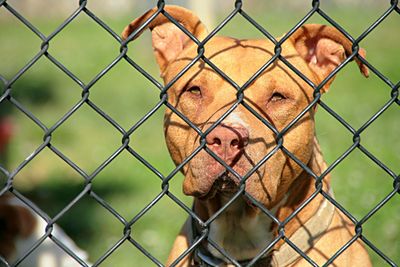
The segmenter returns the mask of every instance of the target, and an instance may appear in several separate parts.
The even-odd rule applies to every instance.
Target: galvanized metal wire
[[[399,92],[400,82],[393,82],[359,54],[359,43],[391,14],[400,15],[400,9],[397,0],[387,1],[387,10],[358,37],[353,37],[321,8],[319,0],[313,0],[308,13],[278,41],[261,25],[244,10],[242,0],[233,1],[233,10],[203,41],[199,40],[172,17],[164,8],[166,3],[162,0],[154,4],[158,7],[158,11],[132,33],[127,40],[123,40],[103,21],[87,8],[88,0],[80,0],[76,9],[63,23],[47,36],[38,29],[13,6],[11,1],[0,0],[0,6],[14,16],[42,41],[38,53],[10,79],[0,76],[4,89],[0,96],[0,104],[8,101],[42,130],[43,141],[30,156],[25,159],[18,167],[10,171],[5,166],[0,166],[0,170],[7,178],[7,182],[0,190],[0,195],[9,192],[26,204],[35,213],[45,220],[47,224],[46,232],[25,254],[15,262],[9,263],[0,255],[0,262],[7,266],[17,266],[48,237],[82,266],[89,266],[52,234],[54,224],[85,196],[89,196],[117,219],[122,224],[123,236],[102,255],[92,266],[100,265],[125,242],[129,242],[138,249],[157,266],[164,266],[162,262],[145,249],[131,234],[131,227],[163,197],[168,197],[178,205],[191,217],[201,230],[191,246],[172,265],[176,265],[180,260],[193,251],[205,240],[222,254],[236,266],[241,264],[208,237],[210,224],[236,199],[244,194],[264,213],[278,225],[279,232],[275,239],[245,266],[252,266],[278,242],[282,239],[313,266],[319,266],[285,236],[285,226],[306,206],[318,195],[323,196],[355,224],[355,235],[322,266],[328,266],[354,242],[360,240],[386,262],[390,266],[397,266],[395,262],[386,255],[363,235],[363,225],[392,198],[400,192],[400,176],[383,163],[362,145],[360,135],[390,107],[400,105]],[[170,82],[164,86],[127,55],[128,48],[127,44],[136,37],[159,14],[163,14],[189,37],[198,47],[198,55]],[[336,28],[353,43],[351,55],[319,84],[315,84],[291,64],[281,53],[282,44],[298,29],[316,14],[325,19],[327,23]],[[315,179],[315,192],[287,218],[283,221],[279,221],[272,212],[256,201],[252,196],[245,192],[245,182],[255,171],[278,151],[282,151],[293,160]],[[169,183],[182,168],[202,150],[206,151],[233,175],[241,180],[240,188],[233,198],[208,220],[203,221],[175,195],[169,189]],[[393,179],[393,190],[359,221],[322,188],[322,180],[354,150],[359,150]],[[228,24],[236,16],[241,16],[256,28],[264,36],[275,45],[275,53],[242,87],[236,83],[204,55],[205,44]],[[229,108],[213,125],[203,132],[183,114],[168,102],[168,91],[174,83],[182,77],[190,67],[201,60],[237,90],[237,99]],[[206,146],[206,136],[239,106],[243,106],[276,135],[276,146],[245,175],[241,176]],[[309,85],[314,91],[314,99],[296,118],[280,131],[264,118],[244,100],[244,92],[248,86],[276,61],[282,62]],[[369,119],[360,128],[355,129],[322,100],[320,90],[330,79],[344,68],[349,62],[357,58],[388,86],[389,100]],[[160,90],[160,99],[156,105],[131,128],[125,129],[90,99],[90,90],[97,82],[121,61],[127,62]],[[317,175],[285,148],[283,140],[286,133],[311,109],[317,105],[342,124],[353,137],[353,144],[328,167],[321,175]],[[123,151],[127,151],[157,176],[160,180],[162,189],[160,193],[134,217],[129,222],[109,204],[92,190],[93,180],[101,171],[120,155]],[[167,107],[185,121],[200,137],[199,146],[171,172],[165,176],[141,156],[130,144],[130,136],[153,115],[163,107]],[[120,45],[118,56],[86,84],[49,52],[49,46],[55,36],[62,34],[65,27],[83,13],[91,19]],[[41,153],[46,146],[86,181],[83,190],[54,217],[49,216],[14,187],[14,178],[30,162]],[[52,142],[52,135],[59,127],[84,106],[90,107],[121,134],[121,144],[93,173],[87,173],[64,154]],[[31,111],[13,96],[13,85],[21,76],[34,66],[42,58],[46,58],[82,89],[81,98],[55,123],[50,127],[45,126]]]

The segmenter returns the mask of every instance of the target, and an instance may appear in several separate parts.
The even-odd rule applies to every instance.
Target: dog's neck
[[[289,216],[316,191],[315,186],[315,179],[304,170],[297,179],[292,184],[288,192],[288,199],[284,204],[277,212],[276,217],[281,221],[285,220]],[[285,235],[289,237],[307,221],[316,214],[317,211],[324,199],[324,197],[320,194],[319,194],[300,211],[285,227]],[[308,167],[315,175],[320,176],[327,167],[322,155],[319,143],[316,137],[314,137],[314,141],[312,157],[307,165]],[[330,175],[328,174],[323,180],[323,190],[328,193],[331,190],[330,185]],[[278,243],[278,248],[283,242]]]
[[[253,213],[249,214],[249,204],[241,197],[239,197],[219,216],[211,223],[209,233],[209,238],[215,242],[229,254],[233,256],[236,260],[241,261],[250,259],[254,257],[274,239],[273,226],[273,222],[271,218],[262,213],[255,214]],[[207,243],[207,250],[214,256],[220,258],[225,258],[211,245]],[[230,199],[229,197],[222,196],[220,201],[222,205],[227,203]],[[278,208],[278,205],[270,211],[275,214]]]
[[[254,213],[246,201],[240,196],[220,215],[211,223],[209,233],[209,239],[213,240],[217,245],[238,261],[253,259],[269,244],[275,239],[277,235],[276,226],[270,218],[262,212]],[[302,238],[303,233],[300,228],[304,228],[306,224],[313,225],[317,222],[320,226],[315,227],[316,235],[325,230],[329,225],[333,215],[333,206],[323,199],[323,196],[319,195],[303,209],[291,220],[285,226],[285,233],[286,237]],[[280,221],[284,220],[306,200],[315,192],[315,180],[304,171],[293,183],[288,192],[285,196],[271,211]],[[195,201],[195,210],[203,220],[208,219],[210,211],[217,210],[230,200],[230,197],[219,195],[211,201]],[[315,139],[315,146],[313,155],[308,166],[316,175],[320,175],[326,167],[325,163],[322,159],[321,152],[317,140]],[[207,249],[209,253],[215,257],[222,259],[225,258],[211,244],[207,244]],[[274,251],[285,250],[284,242],[280,241],[275,245]],[[324,181],[324,189],[329,191],[329,176]],[[312,220],[315,216],[325,217]],[[324,221],[320,225],[319,221]],[[297,252],[294,256],[298,256]]]

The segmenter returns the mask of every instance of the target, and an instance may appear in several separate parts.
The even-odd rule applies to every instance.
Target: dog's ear
[[[26,237],[30,235],[33,232],[36,225],[36,220],[33,214],[29,211],[27,207],[26,207],[4,203],[0,203],[0,223],[2,228],[0,232],[5,231],[15,236]]]
[[[8,195],[0,196],[0,255],[7,258],[11,256],[15,252],[17,239],[22,238],[26,238],[33,232],[36,225],[36,221],[32,213],[26,208],[21,206],[13,205],[7,203],[8,199]]]
[[[335,28],[330,26],[315,24],[307,24],[299,28],[290,38],[299,54],[307,63],[312,71],[316,74],[320,82],[324,79],[341,63],[352,53],[352,43],[340,32]],[[369,77],[369,69],[361,61],[356,58],[356,62],[358,65],[361,72],[365,77]],[[366,53],[364,49],[360,48],[358,53],[361,57],[365,58]],[[324,86],[323,91],[326,91],[334,78],[333,78]]]
[[[152,31],[152,41],[154,53],[162,75],[165,71],[169,63],[173,61],[183,50],[194,43],[186,34],[161,13],[146,26]],[[208,32],[205,26],[194,13],[184,8],[177,6],[165,6],[164,10],[191,33],[200,41],[207,36]],[[132,22],[127,26],[125,28],[122,34],[124,40],[128,38],[130,34],[148,20],[158,9],[154,8]],[[135,38],[141,34],[139,33]]]

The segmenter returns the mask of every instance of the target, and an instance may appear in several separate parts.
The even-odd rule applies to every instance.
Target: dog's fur
[[[7,193],[0,196],[0,255],[11,264],[14,264],[16,260],[20,260],[36,243],[45,234],[46,228],[46,223],[42,218],[27,207],[22,201],[15,197],[11,193]],[[24,267],[76,267],[81,266],[78,262],[61,249],[58,245],[48,238],[47,238],[26,258],[17,266]],[[78,247],[71,238],[67,236],[63,230],[57,225],[53,225],[52,235],[65,245],[76,255],[84,261],[88,262],[88,257],[87,253]]]
[[[245,192],[275,214],[280,221],[284,220],[315,192],[315,180],[282,150],[278,150],[249,177],[245,184]],[[276,134],[251,113],[243,105],[239,105],[206,138],[208,148],[241,176],[245,175],[270,152],[276,147]],[[313,89],[287,66],[278,59],[244,90],[244,102],[279,131],[285,128],[313,99]],[[237,99],[236,91],[229,83],[200,59],[168,90],[168,102],[204,132],[228,110]],[[285,235],[300,247],[305,247],[307,256],[319,265],[323,264],[354,236],[354,225],[319,194],[284,226]],[[241,196],[210,224],[209,237],[236,260],[243,261],[253,258],[278,235],[276,225],[245,196]],[[318,84],[352,53],[352,43],[333,27],[321,25],[304,25],[283,43],[281,55],[312,82]],[[226,173],[226,168],[203,149],[183,167],[184,176],[183,189],[184,193],[195,197],[194,210],[202,220],[206,221],[232,197],[240,182],[234,175]],[[267,40],[240,40],[228,37],[214,36],[205,44],[205,56],[239,85],[245,84],[274,54],[275,46]],[[163,15],[159,14],[147,27],[152,31],[153,50],[163,79],[166,85],[196,57],[198,47],[193,41]],[[321,174],[326,168],[315,134],[314,122],[315,106],[306,112],[283,136],[283,146],[317,175]],[[175,113],[167,109],[165,115],[165,135],[168,148],[175,163],[179,164],[199,146],[199,135]],[[289,257],[293,252],[284,241],[279,241],[261,262],[259,266],[309,266],[308,262],[296,253],[294,258]],[[200,41],[208,35],[208,31],[196,15],[186,9],[175,6],[166,6],[165,10]],[[368,255],[360,241],[355,241],[336,259],[331,266],[370,266]],[[190,245],[193,229],[189,218],[174,243],[167,265],[173,263]],[[122,35],[125,39],[155,13],[154,8],[128,25]],[[201,244],[211,256],[227,261],[216,249],[206,242]],[[196,266],[191,253],[176,266]],[[329,174],[323,180],[323,189],[327,194],[331,194]],[[356,58],[357,63],[363,75],[368,76],[368,69]],[[333,78],[320,91],[327,92]],[[359,55],[365,57],[365,50],[359,49]],[[277,251],[286,251],[280,257]]]

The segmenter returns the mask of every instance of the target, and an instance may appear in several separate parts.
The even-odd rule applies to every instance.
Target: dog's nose
[[[208,134],[206,138],[207,146],[223,160],[229,165],[234,164],[237,159],[241,156],[245,147],[247,146],[249,138],[249,134],[247,129],[243,127],[239,126],[231,126],[219,125]]]

